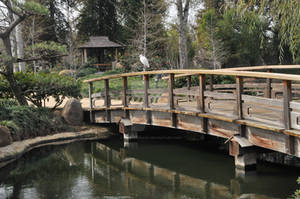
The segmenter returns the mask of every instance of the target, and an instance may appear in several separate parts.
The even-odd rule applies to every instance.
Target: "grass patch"
[[[131,77],[128,77],[128,88],[129,90],[133,90],[144,89],[143,77],[141,76],[135,76]],[[121,92],[123,85],[122,78],[117,78],[119,79],[111,79],[109,82],[109,86],[111,91],[119,91]],[[94,74],[86,76],[80,79],[83,80],[81,81],[110,75],[120,74],[120,72],[118,71],[109,71],[100,75]],[[105,91],[104,90],[104,81],[98,81],[93,83],[94,91],[94,93],[101,92]],[[81,89],[81,95],[84,97],[88,97],[88,93],[89,87],[88,83],[83,83]],[[167,88],[168,81],[164,80],[159,80],[157,87],[162,89]],[[156,83],[153,77],[152,79],[150,75],[150,80],[149,85],[151,89],[157,88],[156,87]]]

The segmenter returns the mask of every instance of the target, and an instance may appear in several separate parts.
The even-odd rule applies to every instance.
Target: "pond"
[[[46,147],[32,151],[16,162],[0,170],[0,198],[26,198],[30,199],[41,198],[102,198],[106,199],[119,198],[123,199],[132,198],[192,198],[215,199],[240,198],[259,199],[286,198],[292,194],[297,187],[296,181],[299,170],[264,164],[260,164],[256,173],[242,177],[236,177],[233,159],[227,154],[215,149],[184,141],[169,140],[153,141],[141,141],[130,148],[124,148],[122,142],[118,138],[100,142],[83,142],[60,146]]]

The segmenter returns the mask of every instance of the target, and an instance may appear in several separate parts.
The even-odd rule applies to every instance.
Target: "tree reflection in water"
[[[147,144],[132,150],[123,148],[114,142],[103,144],[95,142],[77,143],[64,146],[46,147],[31,152],[27,154],[17,162],[0,170],[0,198],[100,198],[198,198],[209,198],[213,199],[240,198],[262,199],[281,198],[288,196],[296,187],[295,181],[296,175],[292,173],[283,175],[273,176],[271,172],[264,176],[257,175],[238,180],[231,171],[228,175],[228,171],[233,169],[232,165],[228,164],[231,160],[222,159],[222,154],[215,157],[213,153],[201,154],[206,152],[189,149],[184,146],[176,147],[171,145]],[[218,160],[221,164],[215,165]]]

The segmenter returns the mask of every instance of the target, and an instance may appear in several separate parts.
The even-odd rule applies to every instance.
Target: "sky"
[[[174,3],[172,3],[168,10],[168,15],[167,20],[166,18],[167,23],[176,23],[177,19],[177,11],[176,7]],[[189,23],[194,24],[196,23],[196,15],[198,10],[202,8],[202,4],[197,5],[199,6],[195,6],[191,8],[190,7],[189,18]]]

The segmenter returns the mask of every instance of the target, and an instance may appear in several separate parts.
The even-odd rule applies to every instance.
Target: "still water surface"
[[[225,153],[197,145],[180,141],[147,141],[139,142],[137,147],[130,148],[124,148],[122,143],[118,138],[103,142],[89,142],[69,144],[65,146],[47,147],[30,152],[17,162],[5,168],[0,169],[0,198],[24,198],[28,199],[43,198],[81,199],[98,198],[110,199],[115,198],[127,199],[132,198],[167,198],[171,199],[176,198],[227,199],[231,198],[242,199],[258,199],[287,198],[297,187],[296,182],[297,174],[296,170],[271,166],[260,164],[258,171],[253,175],[243,177],[235,177],[234,160]]]

